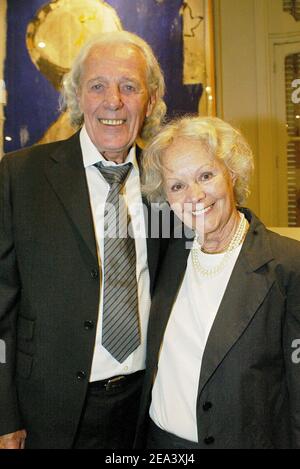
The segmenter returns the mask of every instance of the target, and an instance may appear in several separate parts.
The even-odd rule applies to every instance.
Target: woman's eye
[[[208,181],[213,177],[213,173],[211,172],[205,172],[207,173],[203,173],[200,177],[200,180],[203,181]]]
[[[183,188],[183,185],[179,183],[176,183],[178,184],[174,184],[171,188],[172,193],[173,192],[177,192]]]

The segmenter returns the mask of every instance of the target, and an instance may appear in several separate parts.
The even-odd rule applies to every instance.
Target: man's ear
[[[76,97],[78,105],[81,111],[81,88],[79,88],[81,87],[77,88],[76,93]]]
[[[146,117],[149,117],[152,113],[154,108],[157,101],[157,91],[156,91],[150,95],[147,107]]]

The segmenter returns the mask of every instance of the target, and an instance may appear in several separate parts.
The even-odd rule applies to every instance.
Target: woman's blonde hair
[[[163,74],[158,62],[150,46],[140,37],[132,33],[125,31],[112,31],[114,32],[101,33],[89,41],[81,50],[75,59],[72,67],[69,73],[65,75],[60,100],[60,109],[63,111],[67,110],[69,112],[71,124],[75,127],[83,125],[83,114],[79,106],[77,94],[80,87],[84,63],[92,48],[96,47],[118,45],[124,45],[133,46],[139,49],[145,58],[146,64],[146,72],[147,84],[149,95],[156,94],[156,102],[151,115],[145,120],[141,133],[141,137],[145,142],[158,132],[166,112],[166,105],[163,99],[165,91],[165,86]]]
[[[149,142],[144,151],[142,160],[143,170],[143,181],[142,188],[143,192],[151,202],[161,202],[166,200],[163,181],[163,159],[165,151],[169,148],[175,139],[182,138],[188,139],[194,141],[200,141],[203,145],[213,157],[222,160],[227,168],[235,177],[234,194],[236,203],[240,205],[246,200],[250,192],[250,181],[254,166],[252,150],[247,142],[240,132],[229,124],[218,118],[212,117],[201,117],[185,116],[185,117],[171,121]]]

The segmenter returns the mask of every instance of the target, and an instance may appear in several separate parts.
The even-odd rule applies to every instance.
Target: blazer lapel
[[[254,216],[254,219],[243,246],[240,254],[233,271],[217,314],[208,338],[203,357],[198,391],[199,395],[205,385],[219,365],[241,335],[248,325],[266,296],[274,281],[272,277],[266,275],[264,267],[273,257],[265,234],[265,228]]]
[[[66,213],[80,234],[83,240],[88,247],[92,255],[97,259],[95,236],[93,226],[93,222],[85,171],[82,159],[82,154],[79,139],[79,133],[77,133],[58,148],[56,151],[49,155],[45,168],[46,176],[65,209]]]
[[[147,252],[148,266],[150,278],[150,291],[151,295],[152,295],[157,268],[158,266],[160,242],[159,239],[151,236],[151,225],[153,214],[151,208],[151,206],[143,196],[142,200],[143,202],[145,225],[146,223],[146,234]]]
[[[171,311],[185,273],[188,257],[190,250],[185,243],[190,242],[185,238],[179,238],[170,240],[169,246],[158,277],[157,288],[152,302],[148,333],[150,350],[148,350],[147,359],[149,363],[149,367],[155,368],[158,362],[158,357],[160,348]],[[176,261],[174,264],[174,258]]]

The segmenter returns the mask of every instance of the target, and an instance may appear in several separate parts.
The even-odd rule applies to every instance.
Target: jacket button
[[[83,371],[78,371],[76,376],[78,381],[83,381],[86,377],[86,373]]]
[[[92,330],[94,327],[94,322],[90,320],[88,320],[84,322],[84,326],[85,330]]]
[[[215,442],[215,438],[211,436],[208,437],[207,436],[204,440],[204,442],[206,445],[210,445],[214,443]]]
[[[205,402],[202,407],[205,412],[211,409],[212,407],[212,403],[210,402]]]
[[[98,269],[94,269],[91,271],[91,275],[92,279],[97,279],[99,274],[98,271]]]

